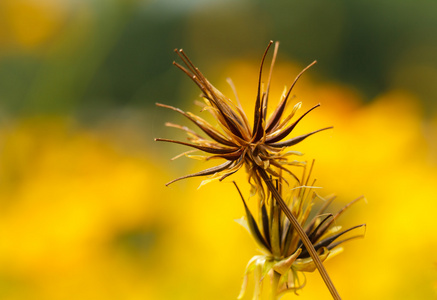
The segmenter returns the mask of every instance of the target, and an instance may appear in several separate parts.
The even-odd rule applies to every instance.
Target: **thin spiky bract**
[[[254,299],[259,299],[259,294],[265,278],[269,278],[277,285],[273,287],[274,299],[287,291],[297,291],[305,286],[305,280],[302,283],[299,273],[305,279],[304,272],[313,272],[316,268],[316,264],[303,245],[298,233],[285,216],[275,200],[261,201],[257,220],[249,209],[241,192],[237,187],[244,205],[246,217],[236,221],[247,229],[254,239],[262,254],[254,257],[250,260],[247,266],[239,299],[245,294],[248,277],[251,273],[261,274],[260,280],[255,279]],[[288,207],[305,231],[315,249],[320,260],[324,261],[342,251],[340,244],[351,239],[364,236],[361,234],[337,241],[341,236],[355,229],[365,226],[365,224],[359,225],[343,230],[335,222],[344,211],[363,197],[359,197],[349,203],[335,214],[326,213],[326,210],[336,197],[333,196],[325,200],[316,193],[315,180],[309,183],[311,170],[308,175],[302,174],[302,185],[298,185],[292,189],[285,189],[278,179],[275,188],[286,202]],[[311,213],[315,200],[322,200],[325,202],[316,213]]]
[[[266,89],[262,91],[262,69],[268,51],[273,42],[270,42],[263,56],[259,73],[257,95],[255,100],[254,119],[252,127],[239,101],[235,104],[212,85],[184,53],[182,49],[175,51],[184,62],[185,67],[175,62],[173,63],[192,79],[201,90],[204,101],[203,109],[211,113],[218,124],[219,128],[215,127],[199,116],[168,105],[158,104],[158,106],[171,109],[183,115],[195,124],[206,136],[202,136],[183,126],[167,123],[168,126],[179,128],[187,133],[189,142],[185,142],[168,139],[157,139],[155,140],[181,144],[207,153],[200,157],[206,160],[221,158],[225,160],[224,163],[197,173],[180,177],[171,181],[167,185],[182,179],[198,176],[211,176],[201,183],[204,184],[217,179],[222,180],[238,171],[241,167],[245,166],[253,189],[263,194],[264,190],[259,169],[265,170],[269,175],[275,178],[281,177],[281,171],[289,174],[298,180],[288,166],[293,165],[302,165],[298,162],[288,160],[289,155],[302,155],[296,151],[284,152],[286,148],[296,145],[313,134],[333,127],[324,128],[291,138],[287,138],[297,125],[307,114],[321,105],[316,105],[292,122],[292,120],[301,104],[296,104],[290,113],[286,114],[286,108],[289,102],[291,92],[298,79],[314,62],[307,67],[298,75],[280,101],[273,113],[267,119],[267,108],[273,67],[276,59],[279,44],[276,42]],[[184,153],[187,155],[193,151]]]

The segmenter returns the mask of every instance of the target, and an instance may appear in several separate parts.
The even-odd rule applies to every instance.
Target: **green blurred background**
[[[252,109],[260,58],[269,40],[280,40],[279,56],[272,86],[277,100],[284,85],[289,85],[299,71],[315,59],[319,63],[305,74],[295,89],[296,99],[308,107],[321,101],[322,107],[301,124],[303,132],[330,125],[336,127],[333,132],[314,137],[297,149],[306,152],[305,159],[317,159],[315,173],[326,194],[338,193],[338,207],[362,194],[367,195],[368,203],[355,205],[341,221],[345,226],[367,222],[367,238],[346,244],[346,252],[325,264],[344,299],[428,299],[436,297],[437,273],[437,228],[434,215],[437,209],[437,2],[432,0],[380,1],[316,1],[88,0],[1,0],[0,5],[0,299],[236,299],[246,263],[257,251],[249,236],[232,220],[243,216],[243,208],[231,183],[213,183],[197,191],[199,180],[194,179],[166,188],[163,184],[171,179],[203,168],[202,163],[181,159],[172,163],[168,159],[186,149],[182,147],[153,143],[155,137],[182,138],[180,133],[164,128],[165,120],[189,125],[176,114],[154,106],[157,101],[189,110],[199,93],[194,84],[171,64],[177,58],[172,49],[182,48],[215,86],[232,98],[232,93],[224,79],[229,76],[233,79],[247,110]],[[299,299],[329,299],[329,294],[318,274],[311,274]],[[240,174],[233,179],[244,183],[245,177]],[[292,294],[283,299],[298,297]]]

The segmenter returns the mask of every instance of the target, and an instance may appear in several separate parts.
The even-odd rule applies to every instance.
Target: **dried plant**
[[[268,105],[271,76],[278,48],[278,43],[276,43],[266,90],[262,92],[262,67],[271,42],[263,56],[259,76],[257,96],[255,101],[254,122],[250,127],[249,121],[237,97],[237,104],[234,103],[213,86],[209,82],[201,72],[193,64],[185,54],[182,49],[175,52],[181,57],[187,68],[175,62],[174,64],[188,75],[198,86],[201,90],[204,101],[203,108],[211,113],[219,125],[219,129],[198,116],[174,107],[162,104],[156,105],[171,109],[184,115],[206,134],[207,138],[198,134],[186,127],[170,123],[165,125],[178,128],[187,132],[190,143],[175,140],[161,139],[155,140],[182,144],[208,153],[200,158],[207,160],[219,158],[227,160],[222,164],[197,173],[180,177],[171,181],[167,185],[179,180],[190,177],[212,175],[202,183],[204,184],[216,179],[222,180],[236,172],[244,165],[249,175],[249,179],[254,189],[263,193],[260,171],[266,172],[276,178],[280,177],[278,170],[282,170],[290,174],[297,180],[293,172],[289,170],[288,165],[301,165],[300,161],[289,161],[288,156],[302,154],[296,151],[285,152],[284,149],[297,144],[309,136],[313,134],[331,127],[321,129],[302,135],[286,139],[300,121],[311,111],[321,105],[317,104],[293,122],[295,114],[302,104],[297,103],[289,114],[285,114],[292,89],[302,73],[314,64],[314,62],[302,71],[296,78],[287,92],[283,94],[282,98],[272,115],[267,119],[267,105]],[[190,157],[191,151],[183,153]]]
[[[178,155],[192,157],[191,152],[199,150],[207,154],[196,156],[206,160],[215,159],[225,159],[224,163],[197,173],[180,177],[171,181],[167,185],[182,179],[199,176],[209,176],[201,183],[204,184],[216,179],[221,180],[235,173],[244,165],[248,174],[253,192],[257,191],[262,202],[271,196],[287,217],[309,254],[324,280],[334,299],[341,299],[328,275],[313,245],[299,222],[293,214],[271,181],[276,179],[286,182],[285,177],[281,174],[289,174],[299,183],[297,176],[289,169],[290,165],[303,165],[303,163],[288,160],[289,155],[301,155],[298,151],[287,151],[288,147],[294,146],[313,134],[333,127],[328,127],[290,138],[288,136],[305,115],[320,105],[315,106],[303,114],[297,120],[292,121],[296,111],[300,108],[300,104],[295,105],[290,113],[286,113],[286,108],[289,103],[291,91],[302,73],[315,63],[311,64],[298,75],[288,90],[283,95],[273,113],[267,119],[267,110],[272,73],[277,54],[279,43],[275,44],[274,52],[265,91],[262,84],[262,75],[263,65],[268,51],[273,42],[271,41],[263,55],[259,75],[257,93],[255,101],[254,120],[251,126],[239,100],[233,84],[229,81],[236,96],[237,103],[233,102],[213,86],[190,60],[182,49],[175,51],[184,63],[185,67],[175,62],[173,63],[192,79],[201,90],[204,101],[203,110],[210,112],[218,124],[218,128],[209,123],[204,119],[189,112],[167,105],[161,104],[156,105],[179,112],[195,124],[203,133],[206,137],[199,134],[187,127],[166,122],[167,126],[178,128],[188,133],[188,142],[159,138],[154,140],[181,144],[195,149]]]

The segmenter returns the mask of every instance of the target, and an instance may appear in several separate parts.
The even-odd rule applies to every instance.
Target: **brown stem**
[[[314,262],[318,270],[330,292],[333,298],[337,300],[341,300],[341,298],[337,291],[321,261],[314,247],[302,227],[294,216],[285,202],[277,190],[274,186],[265,170],[261,168],[258,168],[258,172],[261,176],[282,210],[289,220],[291,224],[298,234],[304,245]]]

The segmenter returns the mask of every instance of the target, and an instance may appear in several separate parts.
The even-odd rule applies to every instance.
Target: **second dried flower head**
[[[282,212],[275,199],[271,198],[267,201],[260,201],[256,219],[247,204],[241,192],[239,191],[244,205],[246,216],[236,221],[248,231],[255,241],[261,254],[253,257],[247,265],[241,291],[238,298],[241,299],[245,294],[249,276],[253,273],[254,283],[254,292],[253,299],[259,299],[264,281],[269,280],[272,287],[271,296],[275,299],[288,291],[296,292],[305,286],[305,273],[314,271],[316,267],[314,261],[302,243],[296,231]],[[351,239],[364,236],[360,234],[340,239],[345,234],[355,229],[366,226],[364,223],[344,230],[336,222],[342,213],[353,204],[364,197],[359,197],[346,205],[335,214],[325,212],[334,199],[334,195],[324,200],[316,191],[315,180],[311,183],[309,182],[313,165],[311,165],[309,173],[305,176],[305,166],[301,181],[303,185],[297,185],[293,188],[284,188],[279,178],[276,184],[276,188],[279,192],[296,218],[304,229],[315,249],[321,261],[331,258],[342,251],[340,244]],[[317,200],[322,201],[322,206],[315,212],[314,205]]]

